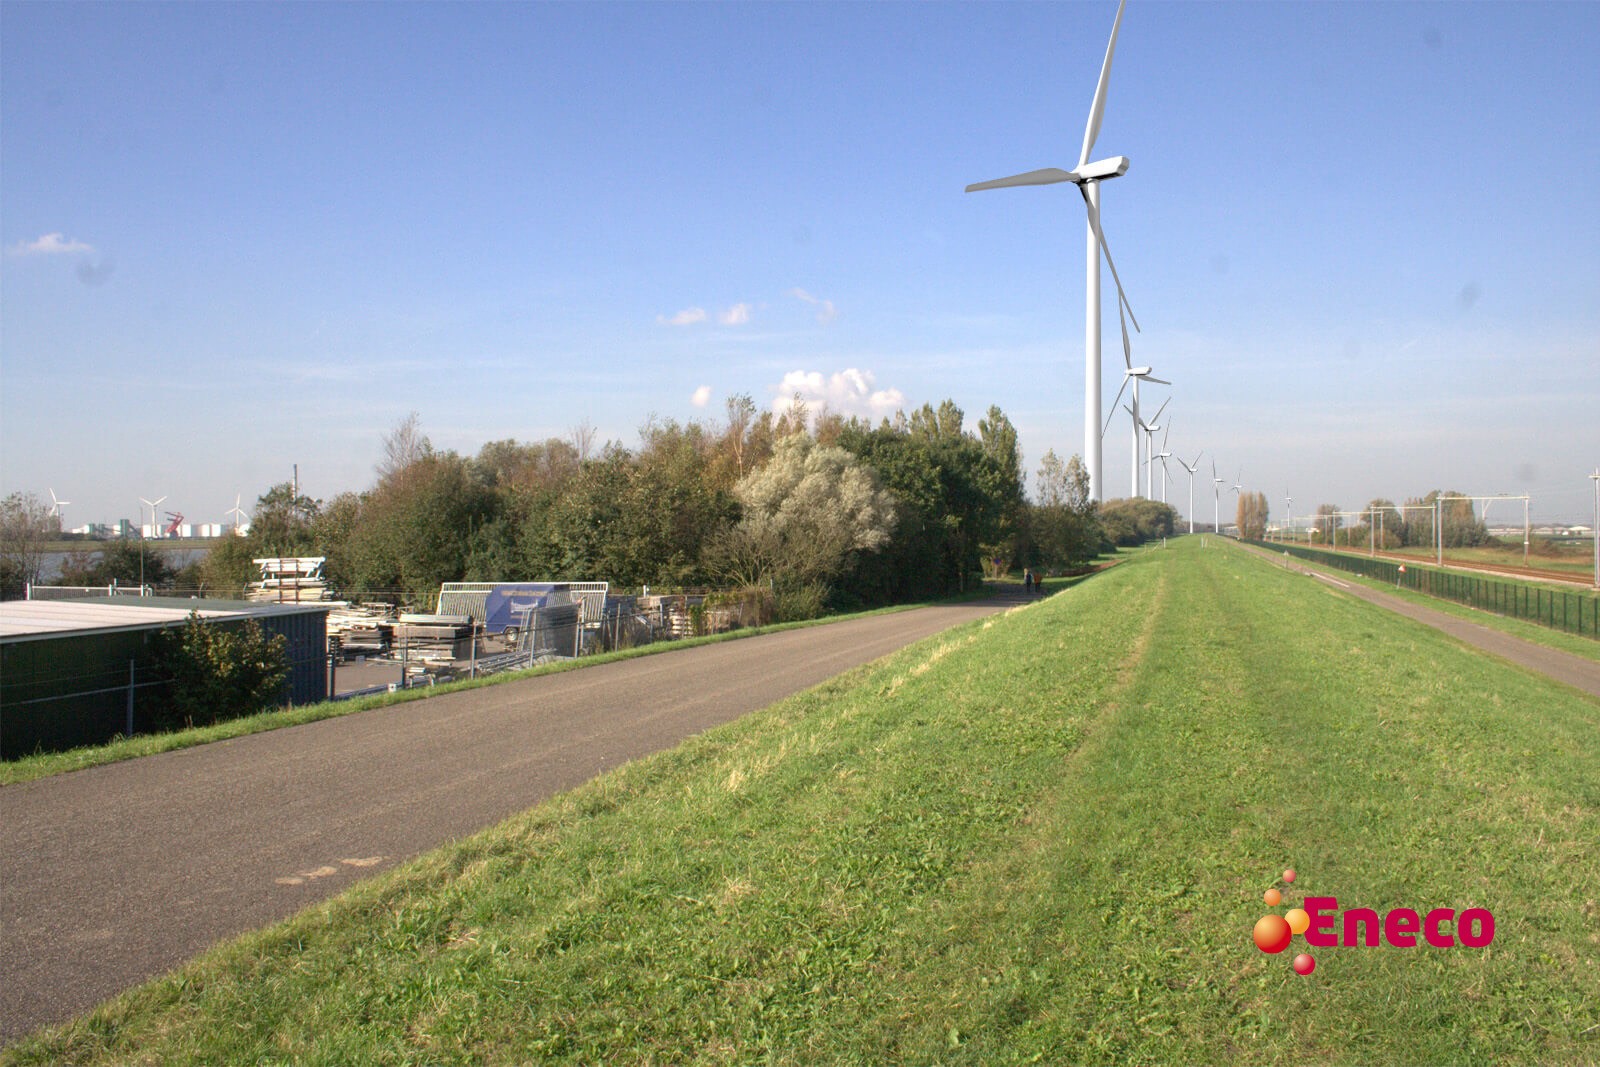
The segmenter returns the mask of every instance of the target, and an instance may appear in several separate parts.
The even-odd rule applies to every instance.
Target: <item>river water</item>
[[[146,551],[159,552],[163,555],[168,566],[175,571],[191,563],[204,558],[209,549],[204,548],[165,548],[147,544]],[[58,582],[64,564],[71,554],[67,552],[46,552],[42,556],[40,581],[42,585]],[[93,542],[86,542],[86,547],[97,552],[99,547]]]

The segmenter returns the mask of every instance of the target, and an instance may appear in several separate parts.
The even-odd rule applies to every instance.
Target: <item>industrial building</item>
[[[171,684],[157,675],[153,661],[153,638],[163,630],[184,625],[192,611],[207,625],[239,626],[252,619],[267,633],[286,637],[289,672],[283,699],[286,704],[310,704],[327,698],[326,629],[327,603],[279,604],[159,597],[103,597],[68,600],[7,601],[0,604],[0,759],[102,743],[116,736],[150,732],[153,712]]]

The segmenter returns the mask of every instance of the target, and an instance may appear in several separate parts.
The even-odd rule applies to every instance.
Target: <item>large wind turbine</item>
[[[1194,476],[1197,472],[1199,459],[1202,453],[1197,455],[1193,465],[1185,463],[1178,457],[1179,464],[1189,473],[1189,507],[1188,511],[1189,529],[1191,535],[1194,531],[1194,504],[1193,500]]]
[[[967,192],[1001,188],[1071,182],[1077,185],[1086,205],[1087,223],[1086,263],[1087,267],[1085,354],[1085,437],[1084,458],[1090,480],[1090,498],[1103,500],[1101,433],[1101,327],[1100,256],[1103,251],[1118,291],[1119,311],[1125,308],[1136,329],[1140,329],[1126,298],[1102,232],[1099,215],[1099,182],[1125,174],[1130,163],[1126,156],[1114,156],[1091,163],[1090,158],[1102,122],[1112,60],[1126,0],[1120,2],[1090,112],[1078,163],[1074,171],[1048,168],[966,186]]]
[[[234,518],[234,532],[242,536],[241,529],[242,523],[248,519],[240,506],[242,499],[242,494],[236,494],[236,502],[234,508],[229,510],[228,514]]]

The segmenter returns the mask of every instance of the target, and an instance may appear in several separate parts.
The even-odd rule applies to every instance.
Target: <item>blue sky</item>
[[[69,499],[68,524],[136,516],[144,495],[206,522],[291,474],[318,498],[370,486],[383,434],[414,409],[435,445],[470,453],[491,439],[560,436],[582,421],[631,446],[647,417],[716,419],[730,393],[779,404],[797,387],[863,415],[952,398],[975,420],[996,403],[1017,423],[1028,461],[1083,450],[1083,210],[1071,185],[963,194],[966,183],[1075,162],[1116,5],[1100,1],[1062,4],[4,4],[0,22],[0,487]],[[1276,520],[1287,491],[1297,512],[1449,487],[1476,494],[1531,493],[1536,520],[1590,517],[1600,433],[1600,4],[1165,3],[1131,0],[1122,26],[1097,156],[1129,155],[1130,173],[1102,187],[1105,229],[1140,324],[1133,357],[1172,382],[1170,450],[1266,492]],[[1128,493],[1128,417],[1119,416],[1104,445],[1107,496]],[[1114,304],[1107,298],[1106,405],[1120,380]],[[1187,511],[1187,477],[1175,467],[1170,499]]]

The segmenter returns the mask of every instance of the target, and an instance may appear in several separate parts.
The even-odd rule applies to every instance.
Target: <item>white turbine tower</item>
[[[58,532],[64,527],[64,515],[62,509],[67,505],[73,502],[59,499],[51,488],[49,491],[53,502],[49,513],[58,519]]]
[[[1167,449],[1167,442],[1170,432],[1170,419],[1163,433],[1163,443],[1159,452],[1155,453],[1153,459],[1160,461],[1163,472],[1163,485],[1162,504],[1168,504],[1168,483],[1170,475],[1170,470],[1165,460],[1173,456]],[[1153,479],[1153,468],[1151,473]]]
[[[1184,463],[1179,456],[1179,464],[1189,473],[1189,502],[1188,517],[1190,534],[1194,533],[1194,504],[1193,500],[1194,478],[1198,468],[1198,463],[1201,453],[1197,455],[1193,464]]]
[[[966,192],[1002,188],[1072,182],[1078,186],[1087,210],[1087,262],[1085,356],[1085,442],[1084,457],[1090,480],[1090,498],[1103,500],[1101,436],[1101,325],[1100,258],[1103,251],[1117,288],[1119,312],[1125,308],[1136,329],[1140,329],[1121,285],[1100,224],[1098,182],[1126,174],[1130,162],[1125,156],[1114,156],[1091,163],[1090,157],[1102,123],[1114,49],[1126,0],[1120,2],[1090,112],[1078,164],[1073,171],[1048,168],[966,186]]]
[[[1155,431],[1162,429],[1161,425],[1158,421],[1170,400],[1170,396],[1162,405],[1149,423],[1140,423],[1145,433],[1145,467],[1147,471],[1147,499],[1153,499],[1153,468],[1154,458],[1153,437]]]
[[[1220,507],[1219,500],[1220,486],[1225,483],[1225,479],[1218,477],[1214,458],[1213,460],[1214,508],[1214,533],[1220,535]]]
[[[1235,483],[1230,487],[1236,496],[1236,519],[1237,517],[1237,504],[1239,497],[1242,492],[1242,467]],[[1236,533],[1242,541],[1243,529],[1236,524]]]
[[[142,503],[150,507],[151,511],[151,522],[150,526],[153,537],[160,538],[160,528],[157,523],[156,512],[156,508],[167,498],[165,495],[153,501],[143,498],[139,498]]]

